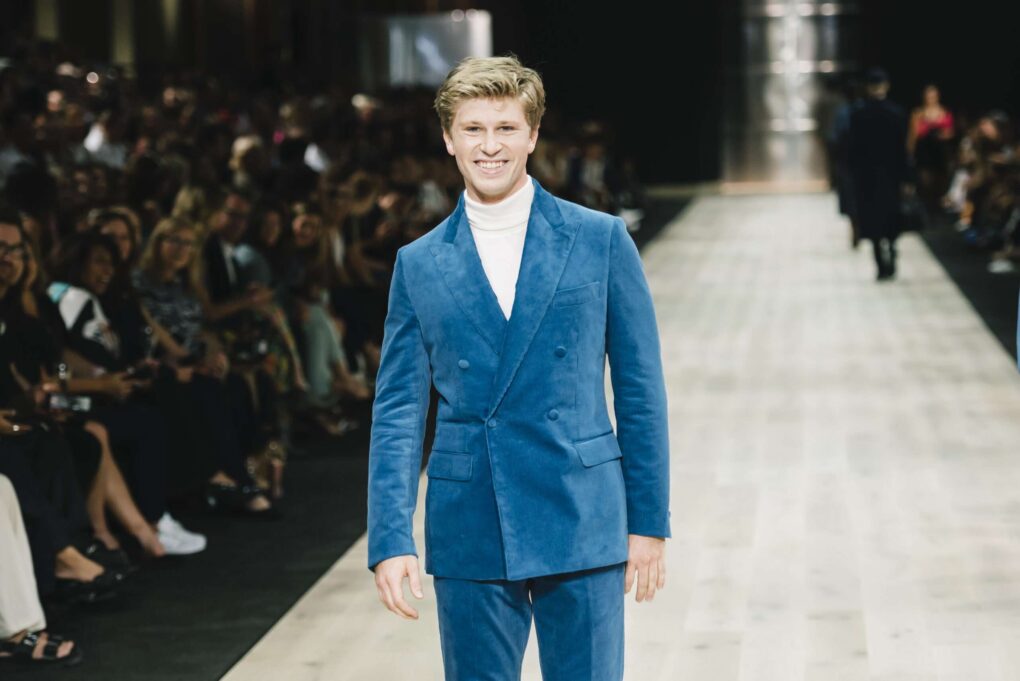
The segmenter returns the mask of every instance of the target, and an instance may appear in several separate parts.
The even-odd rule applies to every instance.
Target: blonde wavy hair
[[[538,128],[545,110],[545,91],[540,75],[533,69],[523,66],[514,54],[499,57],[469,57],[462,60],[450,72],[436,94],[434,105],[444,131],[449,134],[457,107],[466,100],[480,98],[512,98],[521,100],[527,122],[533,130]]]
[[[194,234],[195,244],[192,250],[191,259],[183,281],[185,288],[189,293],[200,296],[204,293],[201,283],[201,265],[202,231],[198,225],[179,217],[166,217],[158,222],[154,230],[147,241],[139,262],[139,269],[154,281],[158,281],[162,269],[161,252],[162,243],[168,238],[186,229]]]

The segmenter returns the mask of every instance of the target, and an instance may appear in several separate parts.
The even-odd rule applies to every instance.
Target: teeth
[[[495,169],[500,167],[506,162],[502,161],[479,161],[478,163],[482,168],[489,169]]]

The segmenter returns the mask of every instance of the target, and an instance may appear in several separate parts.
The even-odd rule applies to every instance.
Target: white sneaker
[[[175,519],[168,513],[164,513],[157,524],[157,535],[168,555],[189,555],[203,551],[206,547],[207,541],[204,535],[188,531]]]
[[[996,259],[990,261],[986,269],[991,273],[1001,274],[1002,273],[1009,273],[1015,271],[1015,266],[1009,259]]]

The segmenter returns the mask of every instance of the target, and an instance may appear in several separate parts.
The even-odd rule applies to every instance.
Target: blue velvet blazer
[[[656,320],[639,253],[622,219],[555,198],[536,183],[511,316],[506,320],[484,272],[465,214],[463,194],[454,212],[438,226],[398,251],[391,287],[373,409],[369,469],[368,512],[369,568],[391,556],[417,554],[412,533],[430,388],[434,383],[439,396],[436,430],[426,470],[428,481],[425,509],[425,569],[428,574],[467,579],[521,579],[603,566],[628,560],[628,534],[669,537],[669,455],[666,396]],[[608,418],[604,371],[609,356],[617,433]]]

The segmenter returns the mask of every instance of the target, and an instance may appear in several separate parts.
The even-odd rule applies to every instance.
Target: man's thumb
[[[417,598],[422,599],[424,596],[421,585],[421,581],[419,572],[417,568],[409,571],[409,584],[413,595]]]

